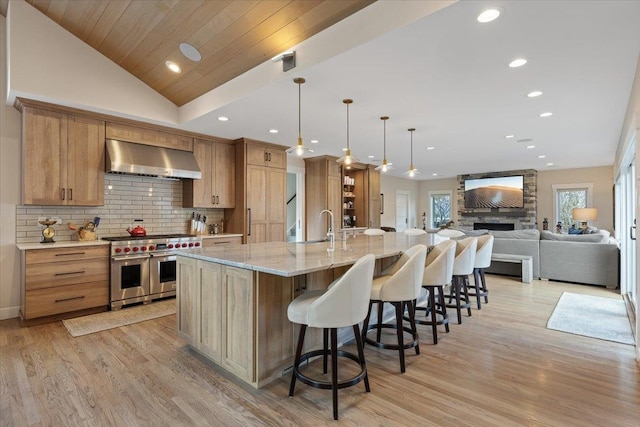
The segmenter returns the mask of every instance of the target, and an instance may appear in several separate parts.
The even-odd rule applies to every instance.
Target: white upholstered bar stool
[[[435,233],[442,237],[455,238],[463,237],[465,235],[463,231],[452,229],[446,229],[446,228],[438,231]]]
[[[301,325],[292,373],[289,396],[293,397],[296,379],[315,388],[332,390],[334,419],[338,420],[338,389],[349,387],[364,380],[366,393],[370,391],[359,324],[366,316],[371,290],[375,260],[375,255],[369,254],[362,257],[346,272],[323,291],[308,291],[299,296],[289,304],[287,313],[290,321]],[[329,329],[331,336],[331,381],[314,379],[303,374],[299,369],[302,363],[313,357],[320,356],[324,358],[323,370],[326,375],[326,359],[328,351],[325,344],[323,349],[302,354],[306,327],[322,328],[324,334]],[[353,328],[358,352],[357,356],[337,348],[337,328],[350,326]],[[338,357],[345,357],[359,364],[360,372],[353,377],[338,382]]]
[[[495,236],[486,234],[478,237],[478,241],[474,265],[474,287],[475,289],[469,292],[469,296],[475,296],[477,301],[477,308],[481,310],[481,297],[484,297],[485,303],[488,303],[488,291],[485,278],[485,268],[489,267],[491,263],[492,250]]]
[[[421,229],[413,228],[408,228],[403,231],[403,232],[405,235],[414,236],[418,235],[422,235],[426,234],[426,231]]]
[[[471,316],[471,306],[468,291],[468,281],[469,275],[473,273],[475,260],[475,256],[477,245],[477,237],[467,237],[456,241],[456,256],[454,260],[453,274],[451,290],[449,297],[449,303],[446,307],[456,308],[457,313],[458,325],[462,322],[461,310],[466,308],[469,316]],[[455,298],[455,305],[451,303],[452,298]],[[464,297],[464,302],[461,301]]]
[[[379,348],[397,350],[399,351],[401,373],[405,371],[405,349],[415,348],[415,352],[419,355],[419,341],[415,321],[415,313],[414,302],[420,295],[427,249],[425,245],[420,244],[412,247],[403,252],[397,261],[383,272],[381,276],[374,279],[371,291],[371,299],[368,313],[364,321],[362,334],[365,342]],[[396,324],[382,324],[382,316],[384,303],[391,303],[395,308]],[[381,341],[381,331],[384,328],[396,329],[397,344],[388,344]],[[369,326],[369,323],[373,302],[378,304],[378,324]],[[403,327],[403,314],[406,308],[409,314],[410,327]],[[376,340],[368,338],[366,333],[371,329],[377,329]],[[412,341],[404,344],[404,331],[412,335]]]
[[[452,283],[452,278],[456,247],[456,242],[452,240],[446,240],[432,247],[426,258],[426,262],[422,286],[428,292],[428,303],[427,307],[416,307],[416,310],[425,310],[425,315],[429,315],[429,321],[416,317],[416,323],[432,326],[433,343],[437,344],[438,340],[437,335],[437,325],[444,325],[446,332],[449,332],[449,321],[445,301],[444,286]]]
[[[371,236],[377,236],[384,235],[386,232],[384,230],[380,229],[375,229],[371,228],[373,229],[368,229],[364,230],[363,234]]]

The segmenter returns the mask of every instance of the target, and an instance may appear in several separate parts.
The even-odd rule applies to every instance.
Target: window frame
[[[558,192],[564,190],[587,190],[586,201],[586,207],[588,208],[593,207],[593,183],[574,183],[570,184],[552,184],[553,200],[553,210],[554,220],[553,225],[557,224],[559,220],[559,213]],[[569,226],[569,224],[563,224],[563,228]]]
[[[429,207],[427,228],[433,228],[433,220],[434,216],[433,211],[433,196],[440,196],[445,195],[449,197],[450,202],[450,206],[449,219],[451,220],[453,216],[453,190],[432,190],[428,192],[428,207]]]

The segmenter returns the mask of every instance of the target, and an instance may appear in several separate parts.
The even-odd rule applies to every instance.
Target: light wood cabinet
[[[27,250],[22,252],[22,269],[21,316],[23,320],[31,320],[48,316],[69,314],[76,311],[94,308],[101,308],[106,311],[109,301],[109,246],[87,246],[80,248],[68,248]]]
[[[235,145],[231,142],[220,142],[195,139],[193,147],[194,156],[202,173],[202,178],[198,180],[189,179],[183,180],[183,207],[216,208],[231,208],[235,206]]]
[[[238,245],[242,244],[242,237],[236,236],[229,237],[202,238],[202,246],[203,248],[223,246],[230,245]]]
[[[306,240],[324,239],[330,226],[330,219],[329,214],[320,219],[320,212],[326,209],[331,210],[334,215],[334,233],[342,227],[342,196],[341,173],[341,165],[337,163],[335,157],[325,156],[305,159],[305,187],[307,196],[305,200],[306,230]]]
[[[104,204],[104,144],[105,126],[103,121],[41,109],[22,106],[23,161],[22,203],[26,205],[61,205],[96,206]]]
[[[375,170],[375,166],[368,165],[367,175],[368,183],[368,213],[367,211],[368,228],[380,228],[381,224],[382,200],[380,191],[381,186],[380,181],[380,172]]]
[[[350,226],[358,227],[379,228],[381,223],[381,209],[382,205],[380,191],[380,175],[373,165],[356,165],[349,170],[345,170],[343,180],[343,203],[344,215],[351,217],[351,222]]]
[[[178,274],[178,334],[194,348],[238,377],[250,383],[254,382],[254,354],[255,350],[254,337],[254,283],[252,271],[218,264],[193,260],[177,256]]]
[[[227,232],[243,234],[243,243],[258,243],[276,241],[285,241],[286,219],[286,147],[279,146],[246,139],[236,140],[236,207],[228,211]]]
[[[193,151],[193,140],[191,136],[168,133],[158,130],[140,127],[119,123],[112,123],[108,122],[106,125],[106,138],[162,147],[187,151]]]

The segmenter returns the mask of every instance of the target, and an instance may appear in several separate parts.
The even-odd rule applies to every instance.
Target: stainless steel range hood
[[[201,179],[201,172],[192,152],[134,143],[108,139],[106,139],[106,172],[143,175],[178,178]]]

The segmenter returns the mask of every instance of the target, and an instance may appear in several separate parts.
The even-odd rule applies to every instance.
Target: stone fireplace
[[[506,230],[533,229],[537,228],[536,220],[537,216],[537,171],[532,169],[518,170],[462,175],[458,175],[457,203],[459,208],[457,226],[463,229],[483,229]],[[470,209],[464,208],[464,181],[469,179],[489,178],[515,175],[522,175],[524,178],[523,182],[524,208]],[[484,225],[481,227],[475,228],[475,223]]]

